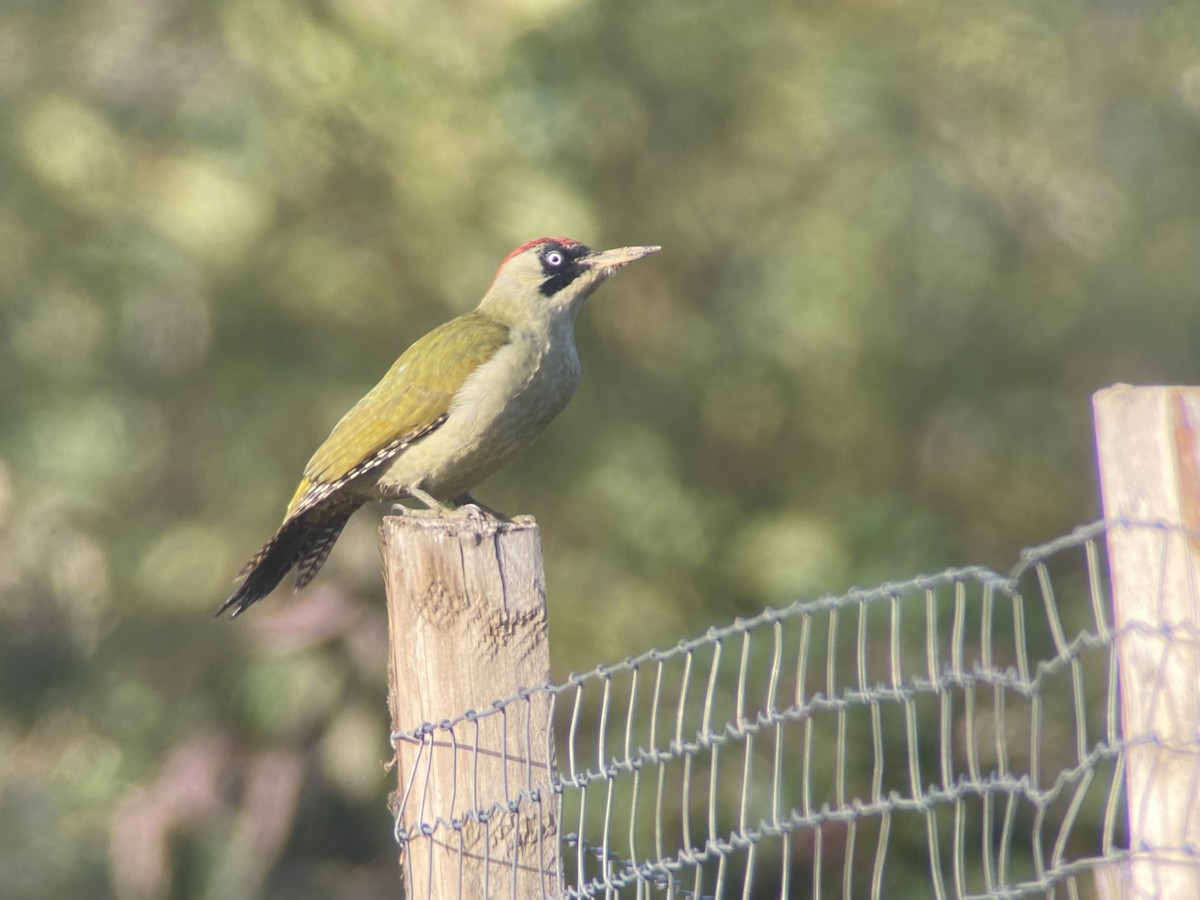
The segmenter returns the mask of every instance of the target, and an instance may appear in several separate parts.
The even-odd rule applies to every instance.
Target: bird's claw
[[[507,516],[477,501],[469,494],[462,495],[450,503],[440,502],[423,490],[409,487],[405,489],[406,495],[413,497],[427,507],[423,509],[410,507],[398,502],[394,503],[391,508],[391,514],[398,516],[441,518],[464,518],[473,523],[479,524],[489,520],[504,522],[512,521]]]
[[[489,517],[482,507],[473,503],[469,503],[458,507],[454,512],[460,515],[473,524],[481,524]]]
[[[508,516],[475,500],[470,494],[465,494],[455,499],[456,511],[462,511],[462,514],[472,521],[482,522],[489,519],[494,521],[505,522],[512,521]]]

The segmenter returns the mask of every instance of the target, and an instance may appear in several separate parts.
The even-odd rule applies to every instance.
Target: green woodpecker
[[[240,584],[216,614],[232,608],[234,617],[272,591],[294,566],[297,590],[314,578],[352,513],[366,501],[415,499],[434,510],[472,502],[468,492],[532,441],[567,404],[581,376],[573,323],[580,305],[609,275],[628,263],[660,250],[659,246],[629,247],[599,252],[568,238],[540,238],[518,247],[501,263],[492,284],[475,310],[438,327],[408,347],[376,386],[345,414],[311,458],[277,532],[239,573]]]

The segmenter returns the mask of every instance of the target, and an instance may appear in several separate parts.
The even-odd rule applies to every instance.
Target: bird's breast
[[[580,365],[572,334],[566,341],[518,333],[466,379],[451,403],[444,425],[402,452],[380,482],[387,485],[418,485],[439,499],[450,500],[468,491],[505,463],[540,434],[567,405],[580,379]]]

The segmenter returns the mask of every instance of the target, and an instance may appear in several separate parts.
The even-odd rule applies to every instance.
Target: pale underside
[[[445,422],[396,455],[379,480],[380,495],[397,500],[413,485],[440,500],[451,501],[469,491],[535,439],[568,403],[579,380],[580,370],[574,342],[569,334],[554,341],[518,333],[467,379],[448,409]]]

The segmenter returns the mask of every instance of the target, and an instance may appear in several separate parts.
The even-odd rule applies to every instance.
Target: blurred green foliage
[[[545,543],[557,674],[675,640],[764,605],[968,561],[1007,567],[1018,549],[1097,515],[1090,438],[1089,393],[1114,381],[1196,383],[1200,354],[1200,5],[871,0],[828,3],[498,0],[467,5],[363,0],[59,0],[10,0],[0,11],[0,810],[0,879],[5,897],[394,897],[396,873],[385,794],[384,618],[372,513],[357,516],[316,585],[298,597],[277,596],[234,625],[208,620],[239,564],[271,533],[309,452],[411,339],[477,300],[506,250],[537,234],[571,234],[596,246],[660,242],[665,252],[608,285],[579,320],[585,381],[571,409],[525,457],[479,492],[489,505],[539,516]]]

